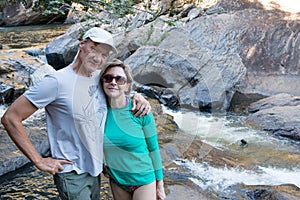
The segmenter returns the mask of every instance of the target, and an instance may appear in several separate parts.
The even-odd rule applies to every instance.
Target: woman
[[[127,96],[130,92],[133,80],[129,67],[125,65],[122,61],[115,59],[104,67],[100,75],[100,81],[107,99],[108,105],[108,111],[104,135],[104,146],[105,162],[107,166],[107,173],[110,178],[110,183],[114,200],[161,200],[165,199],[165,195],[163,181],[162,163],[157,138],[156,127],[153,115],[151,113],[142,117],[134,117],[131,110],[131,104],[132,100]]]

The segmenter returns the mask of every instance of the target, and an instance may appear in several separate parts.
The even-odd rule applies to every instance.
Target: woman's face
[[[126,75],[123,68],[119,67],[113,67],[109,69],[108,69],[102,77],[103,81],[102,84],[105,94],[110,98],[117,98],[125,96],[125,93],[128,89],[128,87]]]

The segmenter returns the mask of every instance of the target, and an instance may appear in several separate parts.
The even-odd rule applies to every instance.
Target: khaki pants
[[[54,181],[58,190],[61,199],[64,200],[99,200],[100,198],[100,175],[96,177],[94,177],[88,174],[89,173],[77,174],[76,172],[72,171],[72,172],[63,173],[59,173],[55,175],[54,176]]]

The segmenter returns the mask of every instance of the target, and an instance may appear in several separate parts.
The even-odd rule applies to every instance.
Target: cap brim
[[[97,43],[104,44],[110,46],[113,52],[113,53],[117,54],[117,50],[116,47],[115,47],[109,43],[106,42],[101,40],[102,41],[98,40],[97,39],[97,38],[90,37],[91,40]]]

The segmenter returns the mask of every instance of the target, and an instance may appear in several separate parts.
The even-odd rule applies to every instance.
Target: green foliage
[[[139,8],[135,7],[135,0],[38,0],[34,2],[33,11],[40,12],[46,15],[63,15],[67,14],[71,10],[76,11],[77,8],[72,7],[72,3],[78,4],[82,6],[81,9],[87,13],[83,16],[78,17],[83,21],[92,20],[97,21],[100,23],[105,23],[109,24],[110,22],[104,19],[100,19],[94,14],[103,11],[109,13],[116,18],[122,18],[127,15],[131,14],[135,14],[135,12],[146,12],[152,16],[147,22],[153,21],[158,18],[162,14],[160,9],[158,10],[151,10],[148,6],[146,1],[142,1],[145,5],[144,10]],[[0,0],[0,9],[4,7],[8,3],[16,2],[20,2],[27,6],[28,0]],[[163,21],[170,25],[174,24],[174,21],[164,20]]]
[[[38,0],[37,2],[36,0],[33,10],[36,11],[41,12],[45,15],[54,15],[63,14],[71,8],[71,5],[72,1],[66,0]]]
[[[35,3],[35,8],[34,6],[35,11],[39,11],[46,15],[55,14],[62,14],[67,10],[68,10],[72,9],[71,4],[74,3],[80,4],[83,6],[83,10],[85,11],[92,12],[99,12],[103,10],[105,10],[110,13],[117,17],[122,17],[128,14],[132,14],[133,12],[133,8],[132,6],[134,5],[133,1],[129,0],[74,0],[73,1],[67,0],[40,0]]]
[[[137,9],[139,8],[134,7],[136,1],[132,0],[72,0],[74,1],[66,0],[38,0],[35,4],[34,11],[39,11],[46,15],[56,14],[62,14],[67,11],[74,8],[71,7],[72,3],[76,3],[82,5],[83,9],[86,13],[86,15],[80,17],[83,21],[87,20],[91,20],[98,21],[102,23],[111,23],[102,19],[98,19],[93,13],[98,13],[102,11],[107,11],[105,12],[112,14],[116,18],[121,18],[127,15],[132,14],[138,11],[147,12],[153,16],[149,21],[153,21],[161,15],[160,10],[153,10],[145,8],[145,10]],[[170,25],[174,22],[165,22]]]

